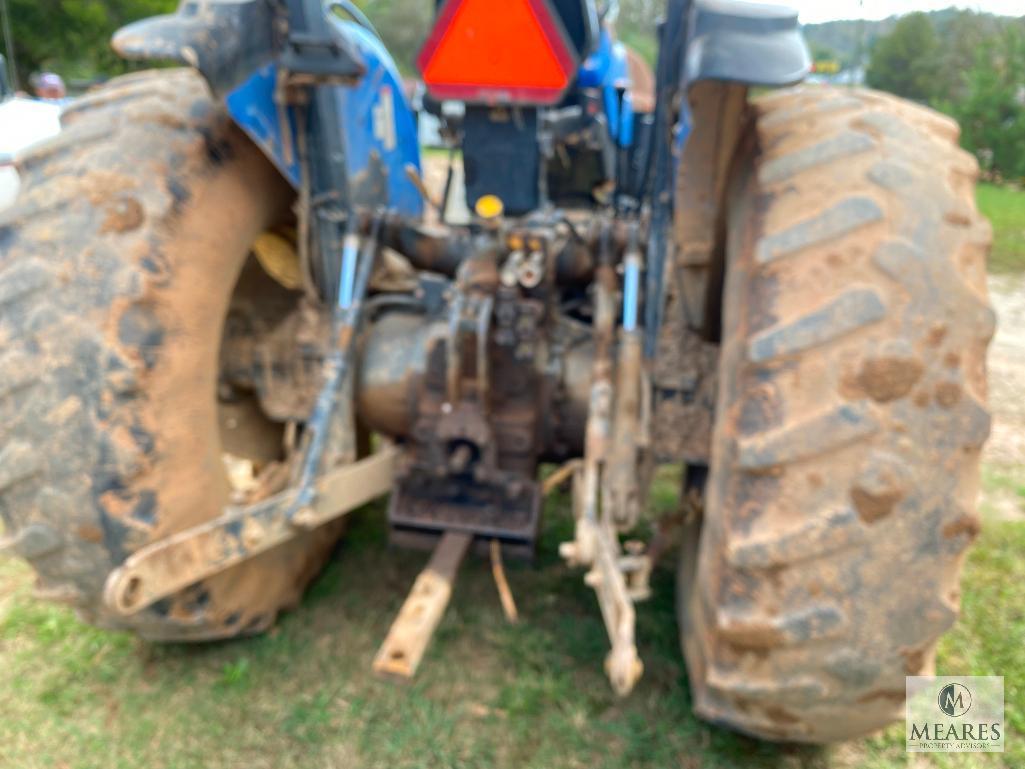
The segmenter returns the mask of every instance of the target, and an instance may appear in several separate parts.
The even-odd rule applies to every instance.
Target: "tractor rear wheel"
[[[281,609],[295,604],[340,535],[337,525],[322,528],[129,617],[113,615],[101,600],[106,576],[138,548],[219,515],[230,494],[222,453],[226,440],[218,402],[218,355],[232,294],[257,235],[288,217],[293,191],[215,102],[197,73],[167,70],[121,77],[66,109],[63,133],[32,151],[22,162],[23,189],[18,202],[0,216],[0,413],[4,427],[0,449],[0,504],[7,548],[27,559],[37,572],[41,595],[73,605],[90,623],[133,630],[152,640],[192,640],[228,637],[266,629]],[[230,424],[248,431],[247,447],[256,450],[257,435],[274,437],[274,426],[255,409],[233,415]]]
[[[689,530],[680,571],[680,617],[695,709],[704,718],[762,738],[819,743],[862,735],[902,716],[906,675],[927,674],[933,667],[936,640],[958,617],[961,557],[980,529],[975,511],[979,456],[991,424],[986,409],[985,352],[996,323],[986,295],[986,257],[992,233],[974,205],[977,163],[957,146],[957,126],[941,115],[877,92],[813,87],[779,92],[753,102],[754,121],[727,205],[727,263],[718,401],[705,513]]]

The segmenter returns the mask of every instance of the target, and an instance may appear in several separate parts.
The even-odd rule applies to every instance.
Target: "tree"
[[[968,97],[968,77],[975,64],[979,52],[985,50],[1002,27],[999,17],[963,10],[937,24],[941,52],[935,79],[936,84],[934,99],[957,104]]]
[[[620,0],[620,14],[616,29],[620,40],[635,51],[653,68],[656,64],[658,53],[658,46],[656,34],[657,24],[666,13],[666,0]]]
[[[137,19],[174,11],[179,0],[9,0],[15,43],[15,56],[20,80],[25,83],[31,73],[51,69],[67,77],[88,79],[118,74],[133,66],[120,60],[109,47],[109,39],[118,28]],[[415,72],[415,59],[433,23],[435,8],[435,0],[355,0],[374,24],[403,72]],[[665,0],[622,0],[619,28],[625,41],[652,62],[655,57],[655,29],[657,20],[664,12]]]
[[[811,57],[813,61],[839,61],[839,56],[834,50],[827,46],[820,43],[810,42],[809,46]]]
[[[891,33],[878,40],[873,48],[865,79],[869,86],[917,101],[927,102],[936,94],[936,80],[939,63],[939,40],[928,15],[919,12],[910,14],[900,19]]]
[[[953,105],[952,112],[962,125],[962,145],[978,156],[983,167],[1005,178],[1025,179],[1025,24],[1009,24],[979,50],[976,63],[967,76],[968,94],[964,101]]]
[[[176,0],[8,0],[14,39],[14,52],[20,80],[25,83],[31,73],[41,70],[54,70],[67,77],[90,78],[121,73],[130,66],[118,58],[109,47],[109,38],[119,27],[141,18],[173,11],[177,4]]]
[[[410,75],[415,72],[415,60],[430,30],[434,19],[435,7],[433,0],[357,0],[357,3],[372,22],[402,72]]]

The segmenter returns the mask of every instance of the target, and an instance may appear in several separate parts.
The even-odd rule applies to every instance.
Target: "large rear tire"
[[[754,124],[730,199],[719,396],[704,520],[690,530],[680,570],[680,619],[695,708],[702,717],[761,738],[823,743],[864,734],[902,716],[906,674],[927,674],[933,667],[936,640],[958,616],[961,556],[980,528],[975,508],[980,450],[988,434],[984,353],[996,323],[986,298],[985,265],[991,231],[973,203],[977,163],[957,147],[955,123],[926,109],[874,92],[810,87],[781,92],[753,102]]]
[[[202,79],[191,71],[162,71],[121,77],[66,110],[63,133],[33,151],[20,163],[24,184],[17,204],[0,215],[0,414],[4,428],[0,445],[0,505],[10,549],[28,559],[38,574],[42,595],[73,605],[88,621],[104,626],[131,629],[149,639],[192,640],[228,637],[269,628],[279,610],[296,603],[309,579],[318,571],[340,532],[336,525],[320,529],[125,619],[108,611],[101,598],[107,574],[140,547],[219,515],[228,497],[217,404],[218,353],[232,293],[256,235],[288,215],[292,192],[263,155],[212,100]]]

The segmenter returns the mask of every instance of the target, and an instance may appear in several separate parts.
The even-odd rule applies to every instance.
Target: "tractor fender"
[[[811,58],[799,28],[797,11],[783,6],[762,5],[736,0],[694,0],[690,9],[687,46],[683,66],[683,81],[688,87],[700,81],[714,80],[773,87],[791,85],[804,79],[811,70]]]
[[[417,187],[410,179],[406,168],[421,169],[415,117],[403,92],[401,75],[391,56],[373,30],[330,14],[326,28],[333,44],[332,61],[302,60],[281,37],[278,4],[269,0],[182,0],[176,13],[142,20],[117,31],[111,43],[118,54],[130,60],[175,60],[199,71],[216,97],[223,101],[235,123],[257,144],[296,190],[301,184],[300,151],[297,138],[299,129],[294,107],[280,104],[277,96],[279,72],[305,66],[326,77],[318,88],[330,89],[352,194],[357,203],[372,207],[383,206],[415,218],[423,212],[423,202]],[[304,13],[326,13],[320,0],[304,0]]]
[[[274,23],[274,8],[268,0],[182,0],[176,13],[146,18],[117,30],[112,40],[112,46],[117,54],[126,60],[173,61],[196,69],[201,73],[215,95],[221,97],[244,83],[253,72],[270,63],[275,56]]]

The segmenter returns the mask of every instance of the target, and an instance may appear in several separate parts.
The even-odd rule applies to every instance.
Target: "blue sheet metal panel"
[[[298,159],[298,151],[295,141],[295,117],[291,109],[287,110],[287,119],[289,123],[288,135],[291,139],[290,146],[286,150],[280,117],[280,111],[274,101],[277,73],[275,65],[267,65],[256,72],[244,83],[226,97],[226,104],[229,114],[243,130],[266,154],[290,183],[297,188],[300,184],[300,169]]]
[[[419,216],[423,210],[423,200],[415,185],[409,179],[405,169],[410,164],[419,172],[421,168],[420,152],[414,115],[404,95],[401,77],[393,60],[381,41],[372,32],[357,24],[334,17],[333,21],[340,31],[356,42],[367,68],[366,74],[356,86],[339,89],[339,103],[345,135],[349,176],[356,183],[369,170],[374,154],[379,157],[387,174],[388,207],[404,215]]]
[[[611,41],[610,50],[610,65],[604,82],[609,86],[627,89],[631,82],[626,46],[618,41]]]
[[[625,46],[612,38],[608,30],[603,27],[597,48],[584,62],[578,76],[578,86],[582,88],[597,88],[601,90],[603,106],[607,119],[611,137],[619,146],[628,147],[632,145],[633,137],[634,111],[628,92],[623,101],[623,110],[620,109],[618,89],[628,90],[631,81],[627,54]]]
[[[337,101],[344,129],[348,171],[351,184],[361,184],[376,157],[380,160],[375,165],[384,171],[386,198],[381,203],[398,212],[410,216],[419,216],[423,210],[423,201],[416,187],[408,178],[405,168],[409,164],[419,171],[421,167],[415,120],[402,89],[401,77],[392,59],[378,38],[357,24],[339,19],[332,19],[339,31],[357,44],[367,68],[366,75],[353,87],[337,87]],[[229,113],[238,124],[267,154],[293,186],[298,187],[300,183],[295,117],[291,109],[286,111],[290,130],[282,131],[280,110],[274,101],[277,73],[274,65],[268,65],[253,74],[244,84],[228,95],[226,102]]]
[[[578,88],[600,88],[606,81],[606,75],[611,66],[611,37],[607,30],[603,28],[600,34],[597,47],[583,62],[578,73]]]
[[[606,75],[604,88],[607,101],[611,100],[614,105],[614,111],[608,115],[614,141],[621,147],[631,147],[633,140],[634,110],[630,93],[631,78],[626,47],[617,41],[612,43],[611,49],[610,66]],[[623,93],[622,102],[619,101],[619,93]]]

